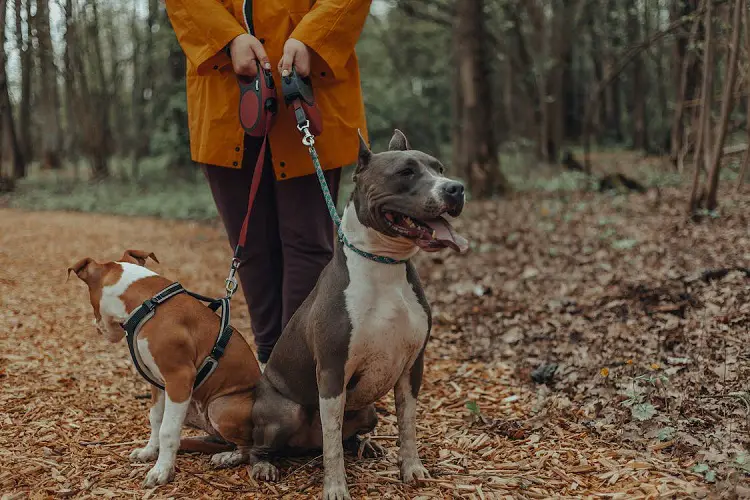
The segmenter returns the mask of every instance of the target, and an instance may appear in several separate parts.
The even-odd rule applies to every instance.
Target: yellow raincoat
[[[272,65],[278,91],[280,87],[280,76],[277,69],[287,38],[295,38],[311,48],[311,77],[317,103],[323,119],[323,133],[316,140],[316,147],[324,170],[356,163],[358,148],[357,128],[367,140],[364,107],[360,84],[358,63],[354,50],[369,11],[371,0],[253,0],[252,21],[255,35],[263,44]],[[196,162],[239,169],[242,162],[244,133],[238,118],[239,90],[230,60],[223,49],[239,34],[247,33],[242,0],[166,0],[167,12],[180,44],[187,57],[187,98],[192,160]],[[313,173],[314,169],[290,111],[283,105],[283,99],[280,94],[280,107],[275,123],[269,135],[269,142],[276,179],[287,179]]]

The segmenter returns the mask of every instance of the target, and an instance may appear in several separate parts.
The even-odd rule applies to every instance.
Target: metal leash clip
[[[231,298],[237,290],[238,284],[236,277],[236,272],[239,266],[239,258],[233,257],[230,269],[228,276],[225,280],[225,289],[227,293],[226,297]]]
[[[306,146],[311,148],[314,144],[314,135],[310,132],[309,128],[310,124],[309,120],[306,120],[302,123],[297,125],[298,130],[303,134],[302,143]]]

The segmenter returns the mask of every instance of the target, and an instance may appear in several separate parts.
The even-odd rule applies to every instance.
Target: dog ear
[[[389,151],[403,151],[411,149],[405,134],[398,129],[394,129],[394,133],[389,143]]]
[[[140,250],[130,249],[125,251],[120,261],[127,262],[137,264],[141,266],[145,266],[146,262],[149,257],[156,262],[159,263],[159,262],[154,253]]]
[[[368,165],[372,156],[372,153],[362,135],[360,130],[358,128],[359,145],[358,162],[355,170],[354,177],[356,178],[357,174],[364,170]]]
[[[88,268],[90,264],[94,263],[94,259],[87,257],[82,259],[67,269],[66,283],[68,282],[69,278],[71,272],[75,272],[78,277],[86,283],[89,277]]]

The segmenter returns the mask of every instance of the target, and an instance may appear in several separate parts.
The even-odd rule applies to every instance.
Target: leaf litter
[[[395,410],[391,394],[377,405],[380,422],[373,436],[389,451],[384,459],[368,460],[347,457],[347,477],[354,498],[688,498],[745,496],[750,490],[746,478],[750,405],[747,333],[750,325],[750,278],[741,270],[749,266],[748,203],[727,193],[721,217],[697,225],[683,217],[684,195],[663,189],[660,207],[651,206],[643,195],[622,198],[584,193],[517,195],[501,201],[471,203],[455,226],[473,241],[474,250],[465,256],[445,253],[419,256],[416,262],[435,316],[418,411],[419,452],[433,478],[416,487],[399,482]],[[283,461],[280,483],[255,483],[245,467],[214,471],[207,456],[179,454],[175,482],[145,491],[140,484],[150,465],[129,463],[128,453],[148,439],[148,386],[135,372],[124,344],[107,344],[94,330],[84,285],[73,278],[65,283],[65,268],[83,256],[104,260],[118,257],[126,247],[153,250],[162,262],[152,267],[203,294],[219,294],[230,253],[221,225],[71,213],[32,213],[0,209],[0,369],[0,491],[5,498],[259,498],[263,497],[304,498],[321,494],[322,466],[319,455]],[[233,322],[249,338],[249,320],[241,292],[233,309]],[[540,211],[552,199],[555,211]]]

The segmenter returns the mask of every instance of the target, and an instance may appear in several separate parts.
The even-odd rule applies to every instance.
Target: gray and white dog
[[[361,137],[358,164],[354,175],[355,189],[342,217],[342,228],[350,243],[359,249],[381,256],[408,260],[403,264],[383,264],[366,258],[340,244],[318,280],[317,285],[287,325],[273,351],[257,389],[253,413],[253,475],[256,479],[277,480],[279,471],[268,461],[271,457],[294,450],[323,449],[324,465],[324,499],[349,499],[344,466],[344,447],[361,447],[372,455],[382,454],[382,448],[358,436],[373,430],[378,420],[373,403],[394,389],[400,443],[399,456],[401,476],[406,483],[430,477],[418,455],[416,437],[416,406],[423,373],[424,351],[431,330],[431,312],[414,266],[409,260],[420,250],[435,251],[448,247],[462,253],[469,243],[455,232],[442,215],[459,216],[464,206],[464,185],[444,176],[442,164],[432,156],[410,148],[405,135],[396,129],[387,152],[373,154]]]

